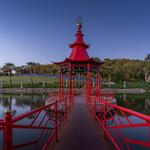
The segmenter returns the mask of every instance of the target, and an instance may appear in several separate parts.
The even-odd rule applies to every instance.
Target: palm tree
[[[27,65],[29,69],[30,73],[30,77],[31,87],[33,86],[33,72],[34,66],[37,64],[33,62],[27,62]]]
[[[146,58],[145,56],[145,60],[147,63],[147,67],[145,68],[147,68],[145,73],[146,81],[149,82],[150,82],[150,54],[147,54]]]
[[[14,71],[15,65],[12,63],[8,62],[7,64],[6,62],[2,69],[4,72],[8,73],[9,77],[9,79],[10,89],[12,86],[12,78],[11,80],[12,73],[13,69]]]

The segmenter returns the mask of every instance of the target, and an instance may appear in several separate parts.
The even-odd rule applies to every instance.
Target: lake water
[[[116,96],[117,102],[116,100],[117,105],[123,106],[124,107],[141,113],[146,115],[150,116],[150,93],[147,93],[143,94],[117,94]],[[122,143],[126,143],[123,141],[121,141],[122,136],[123,137],[127,139],[139,140],[140,141],[150,142],[150,127],[135,127],[137,128],[131,127],[133,128],[129,127],[131,128],[117,129],[113,129],[112,134],[113,132],[114,137],[116,136],[120,137],[118,142]],[[133,123],[144,123],[146,122],[141,119],[132,115],[126,114],[129,120]],[[133,144],[129,144],[129,146],[131,149],[138,150],[147,150],[150,148],[137,145]],[[120,112],[118,115],[122,122],[126,124],[127,122]],[[115,123],[113,122],[108,122],[110,121],[106,122],[109,123],[111,125],[115,125]],[[127,148],[127,146],[126,144],[122,144],[122,146]],[[114,118],[118,121],[118,120],[115,114]],[[121,135],[123,132],[123,136]],[[119,122],[118,123],[119,125]]]
[[[44,101],[47,97],[47,95],[35,95],[17,94],[0,94],[0,118],[3,118],[5,110],[9,108],[10,109],[12,110],[14,116],[24,113],[29,112],[34,109],[39,107],[45,105],[45,101]],[[117,100],[116,103],[121,106],[134,110],[147,115],[150,115],[150,94],[139,94],[141,95],[133,94],[117,94],[116,97]],[[22,141],[26,141],[27,139],[31,139],[35,137],[38,133],[34,130],[27,132],[29,130],[19,129],[15,129],[13,137],[14,136],[15,137],[14,142],[15,143],[21,143]],[[145,141],[150,140],[144,135],[150,133],[150,131],[149,127],[147,128],[140,128],[140,130],[134,129],[133,128],[129,129],[122,129],[122,132],[128,137],[138,137],[135,139],[144,139]],[[141,120],[133,116],[127,116],[129,117],[136,122],[141,122]],[[141,148],[131,145],[132,148],[136,150],[140,149],[144,150],[142,149],[146,150],[146,148]],[[2,132],[0,132],[0,139],[1,143],[0,145],[0,149],[2,149]],[[32,118],[27,118],[25,121],[24,119],[24,123],[28,122],[32,120]],[[106,122],[110,125],[112,125],[115,123],[111,122]],[[114,130],[115,131],[111,131],[115,134],[118,132]],[[20,137],[20,133],[25,136],[21,136],[21,138],[18,137]],[[31,147],[29,148],[30,147],[27,148],[28,150],[32,149]]]
[[[12,115],[15,116],[28,112],[29,112],[34,109],[39,107],[45,105],[45,100],[47,97],[47,95],[34,95],[12,94],[0,94],[0,117],[3,118],[4,118],[4,114],[5,110],[10,109],[12,110]],[[28,129],[13,129],[13,144],[18,144],[26,142],[34,139],[34,140],[40,135],[41,131],[42,130]],[[17,124],[30,124],[33,120],[33,116],[29,116],[29,117],[17,122]],[[2,149],[3,138],[3,134],[1,130],[0,135],[0,150]],[[33,146],[29,146],[25,148],[20,149],[23,150],[28,150],[33,149]],[[40,117],[42,117],[42,113],[45,113],[43,112],[42,112]]]
[[[123,106],[123,107],[131,109],[138,112],[142,113],[146,115],[150,115],[150,93],[146,93],[144,94],[117,94],[116,97],[117,101],[117,105]]]
[[[15,94],[0,94],[0,118],[3,118],[5,110],[10,109],[11,109],[13,113],[13,117],[14,116],[24,113],[29,112],[34,109],[44,105],[45,104],[44,100],[47,98],[47,95],[31,95]]]

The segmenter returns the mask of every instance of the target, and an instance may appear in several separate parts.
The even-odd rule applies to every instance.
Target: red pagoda
[[[99,98],[100,94],[100,66],[105,62],[101,61],[97,61],[93,58],[90,57],[87,51],[87,48],[89,48],[89,45],[86,44],[83,39],[83,35],[81,30],[82,28],[82,23],[79,21],[77,24],[77,33],[75,34],[76,38],[74,42],[73,43],[69,45],[72,50],[68,58],[61,62],[56,62],[54,63],[58,65],[59,81],[59,94],[63,96],[64,92],[64,75],[67,76],[69,76],[69,89],[70,101],[74,102],[73,101],[73,95],[74,84],[74,80],[77,72],[78,73],[82,73],[83,76],[85,76],[86,97],[87,102],[88,101],[88,97],[91,93],[91,72],[94,72],[96,84],[96,94]]]

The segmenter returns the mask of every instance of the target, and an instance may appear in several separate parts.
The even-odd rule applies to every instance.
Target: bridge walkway
[[[84,95],[80,95],[75,97],[75,102],[74,107],[68,120],[65,124],[64,128],[62,132],[62,135],[59,136],[59,142],[54,146],[54,150],[101,150],[113,150],[114,148],[111,143],[107,142],[103,139],[103,133],[100,133],[100,131],[94,122],[91,115],[86,106],[85,101],[85,97]]]

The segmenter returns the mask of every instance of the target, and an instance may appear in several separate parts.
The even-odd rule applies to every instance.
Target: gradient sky
[[[17,65],[22,65],[29,61],[33,61],[41,63],[49,63],[52,61],[60,61],[69,55],[70,50],[68,45],[74,41],[76,19],[79,13],[81,14],[83,21],[83,30],[85,42],[91,45],[88,51],[91,56],[101,57],[101,59],[108,58],[119,58],[142,59],[150,52],[150,0],[0,0],[0,66],[7,62],[12,62]]]

